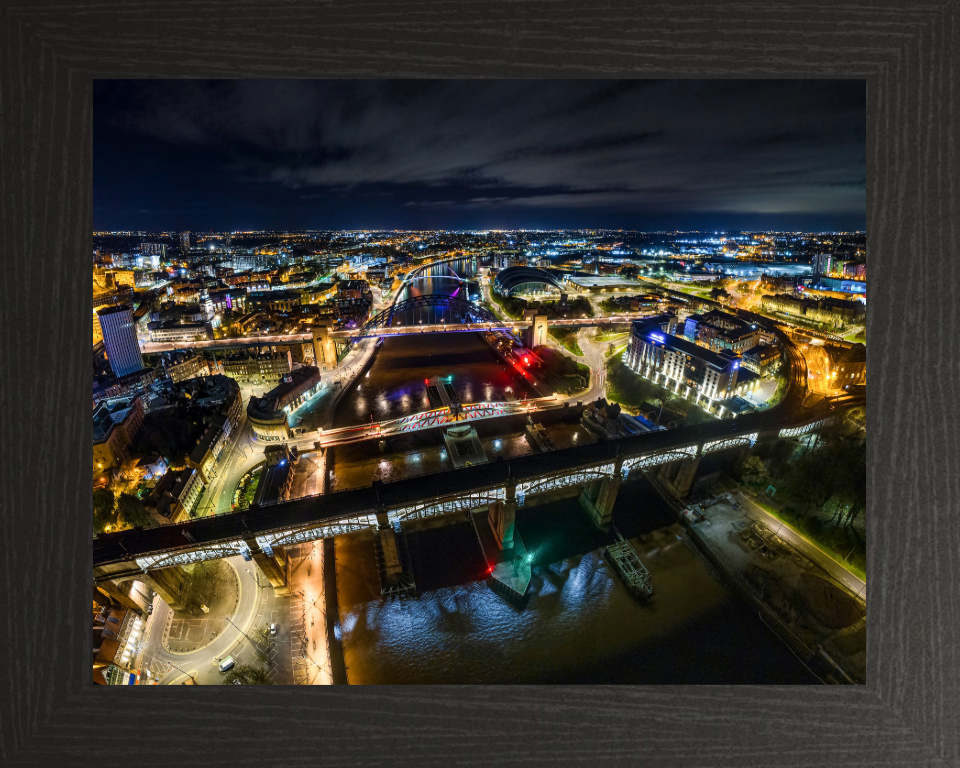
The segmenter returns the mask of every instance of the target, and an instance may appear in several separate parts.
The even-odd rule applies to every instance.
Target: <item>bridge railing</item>
[[[142,535],[129,536],[132,532],[117,532],[98,536],[103,545],[94,544],[95,562],[106,564],[121,562],[142,555],[203,548],[211,543],[247,535],[237,530],[237,524],[250,533],[267,534],[291,528],[305,529],[371,512],[383,502],[376,490],[368,503],[362,495],[370,486],[358,488],[341,488],[322,495],[325,500],[317,509],[342,507],[346,511],[329,517],[304,519],[303,511],[293,510],[292,517],[300,522],[282,521],[279,513],[271,513],[266,517],[257,515],[258,506],[241,515],[222,513],[191,521],[169,522],[156,527],[165,530],[175,525],[184,530],[184,536],[159,535],[155,541]],[[566,450],[550,452],[548,466],[543,466],[544,455],[519,458],[535,460],[527,463],[535,471],[528,476],[522,471],[514,475],[518,481],[559,473],[569,473],[611,457],[619,451],[624,459],[649,453],[656,453],[671,447],[672,443],[661,444],[681,436],[675,433],[682,432],[682,439],[677,446],[724,436],[717,428],[732,429],[727,436],[747,427],[736,423],[749,419],[751,430],[763,431],[797,426],[823,418],[826,412],[820,409],[782,411],[779,407],[759,414],[745,416],[730,423],[712,422],[706,425],[622,438],[614,441],[582,446],[572,453]],[[429,491],[422,497],[408,491],[405,500],[409,503],[419,500],[467,493],[507,482],[516,463],[494,463],[456,471],[456,475],[450,476],[450,470],[439,470],[412,478],[404,478],[396,483],[415,481],[417,488],[427,489],[423,478],[444,475],[454,482],[455,493],[446,494]],[[361,493],[354,505],[336,503],[339,494]],[[209,517],[225,525],[207,525],[198,531],[194,523],[204,523]],[[196,531],[203,539],[194,543],[192,531]],[[313,494],[303,499],[319,499],[322,494]],[[302,499],[285,501],[294,505]],[[278,507],[279,501],[265,506]]]

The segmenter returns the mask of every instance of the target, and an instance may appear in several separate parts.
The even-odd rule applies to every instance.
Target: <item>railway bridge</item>
[[[379,531],[381,538],[392,538],[396,522],[487,508],[502,549],[508,553],[513,545],[516,510],[530,500],[548,493],[556,497],[576,495],[597,526],[608,526],[621,483],[633,473],[652,470],[666,488],[682,499],[688,493],[703,455],[806,433],[839,416],[847,408],[863,406],[863,397],[853,396],[804,408],[788,402],[767,411],[748,414],[739,418],[631,436],[428,475],[251,508],[241,513],[209,517],[147,530],[133,530],[101,535],[93,542],[94,581],[119,599],[127,599],[120,584],[133,578],[145,582],[176,608],[185,576],[181,567],[196,562],[239,555],[256,563],[275,589],[285,591],[287,580],[284,548],[367,528]]]

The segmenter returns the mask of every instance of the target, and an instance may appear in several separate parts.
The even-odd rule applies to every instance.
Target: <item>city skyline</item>
[[[867,265],[862,82],[359,81],[114,82],[95,85],[93,282],[93,682],[102,685],[290,685],[500,683],[864,684],[866,677],[866,515]]]
[[[865,229],[865,87],[853,81],[450,81],[290,81],[268,82],[120,81],[94,83],[94,228],[98,230],[435,229],[628,229],[636,231],[861,231]]]

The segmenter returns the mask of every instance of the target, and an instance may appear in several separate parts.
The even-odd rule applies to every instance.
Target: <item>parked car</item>
[[[231,670],[235,665],[235,661],[232,656],[227,656],[219,661],[219,671],[224,672]]]

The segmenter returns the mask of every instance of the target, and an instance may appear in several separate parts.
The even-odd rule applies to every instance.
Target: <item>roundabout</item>
[[[172,611],[161,638],[164,649],[173,654],[188,655],[208,647],[236,621],[240,598],[240,579],[237,570],[228,559],[206,563],[196,563],[185,568],[192,578],[186,589],[186,608],[182,611]]]

